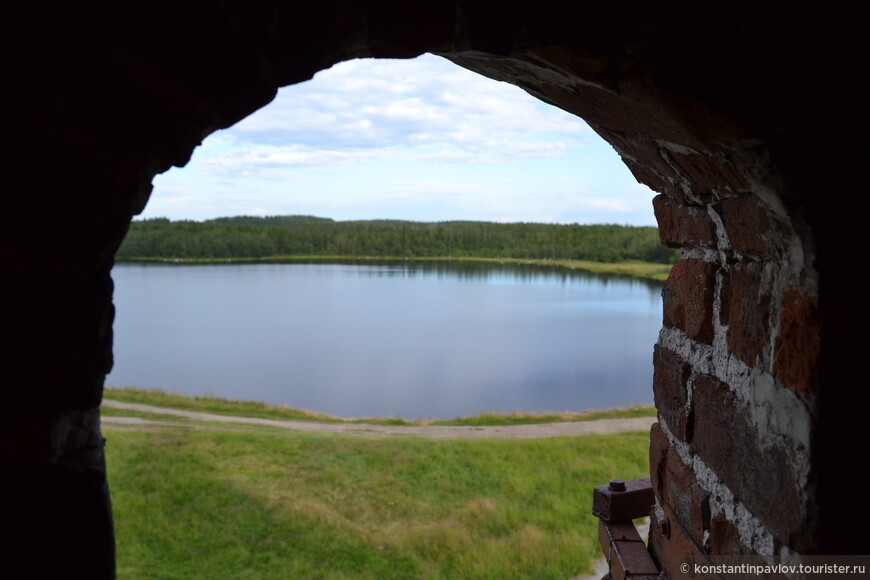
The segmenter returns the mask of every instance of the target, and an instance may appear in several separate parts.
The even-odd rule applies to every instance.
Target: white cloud
[[[653,194],[637,185],[612,148],[591,131],[582,120],[540,102],[518,88],[477,75],[438,57],[427,55],[411,60],[356,60],[337,64],[308,82],[283,89],[272,103],[231,128],[208,137],[183,170],[173,170],[155,179],[155,193],[144,215],[196,219],[244,213],[303,213],[343,219],[399,218],[420,220],[473,219],[516,221],[654,223],[649,201]]]
[[[298,166],[309,167],[327,167],[350,162],[361,162],[384,158],[388,155],[383,149],[331,150],[298,145],[282,146],[263,145],[253,148],[236,150],[217,154],[205,162],[216,174],[243,174],[264,176],[263,170]]]
[[[540,140],[558,135],[563,148],[580,139],[590,137],[593,133],[581,120],[545,106],[519,88],[496,82],[458,67],[439,57],[425,55],[413,60],[358,60],[343,62],[317,74],[311,81],[283,89],[268,108],[242,121],[228,131],[241,142],[264,143],[279,146],[329,147],[335,150],[352,150],[364,147],[433,146],[479,151],[499,151],[502,162],[541,152]]]

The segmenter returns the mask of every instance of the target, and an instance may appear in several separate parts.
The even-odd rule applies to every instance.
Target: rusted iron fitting
[[[651,506],[656,502],[649,477],[626,482],[619,480],[612,480],[609,484],[595,487],[593,491],[593,507],[592,511],[595,516],[607,522],[619,522],[647,516]]]
[[[655,500],[650,480],[646,478],[625,482],[621,480],[611,480],[609,484],[593,488],[593,514],[599,517],[599,541],[610,571],[606,577],[615,580],[651,580],[658,577],[659,571],[632,521],[633,519],[647,516]]]
[[[609,482],[608,488],[612,491],[617,492],[621,492],[626,491],[626,486],[624,481],[618,479],[614,479]]]

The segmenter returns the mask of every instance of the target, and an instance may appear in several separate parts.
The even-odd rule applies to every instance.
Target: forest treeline
[[[463,257],[577,260],[612,262],[634,260],[670,264],[678,260],[679,252],[660,245],[657,228],[635,226],[481,222],[475,221],[420,222],[393,220],[338,221],[311,216],[238,216],[201,221],[171,221],[165,218],[138,220],[132,223],[128,234],[117,254],[117,259],[152,258],[208,259],[233,258],[261,258],[290,255],[380,257]]]

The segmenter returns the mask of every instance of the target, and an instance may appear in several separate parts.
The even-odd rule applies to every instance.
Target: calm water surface
[[[196,395],[209,393],[226,398],[260,400],[349,417],[386,416],[451,418],[487,411],[578,411],[652,402],[652,351],[661,323],[660,283],[560,270],[441,264],[362,264],[145,265],[119,264],[114,268],[116,317],[114,346],[115,366],[106,384],[161,389]]]

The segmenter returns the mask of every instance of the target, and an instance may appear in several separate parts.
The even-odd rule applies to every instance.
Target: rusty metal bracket
[[[608,578],[615,580],[651,580],[658,577],[659,571],[631,519],[647,516],[655,500],[649,478],[625,482],[613,479],[610,484],[593,488],[593,514],[600,518],[599,525],[599,541],[609,568]]]
[[[655,498],[649,477],[625,482],[618,480],[612,480],[610,484],[594,487],[592,514],[606,522],[619,522],[648,516],[650,508],[655,502]]]

